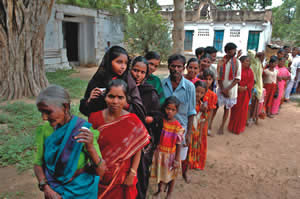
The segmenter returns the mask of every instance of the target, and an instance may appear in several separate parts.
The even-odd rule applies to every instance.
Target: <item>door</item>
[[[223,42],[224,34],[224,30],[215,30],[214,33],[215,31],[214,37],[214,41],[213,46],[218,50],[216,51],[222,52]]]
[[[260,35],[260,31],[249,31],[248,42],[247,46],[247,50],[250,50],[248,49],[258,51],[259,39]]]
[[[185,51],[192,51],[193,42],[193,38],[194,32],[193,30],[186,30],[185,33],[184,48]]]

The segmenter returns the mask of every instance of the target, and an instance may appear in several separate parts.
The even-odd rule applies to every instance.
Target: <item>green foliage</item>
[[[84,94],[85,90],[87,86],[88,81],[82,80],[78,78],[73,78],[69,76],[72,74],[77,72],[74,70],[59,70],[55,72],[50,72],[46,73],[46,75],[51,85],[52,84],[56,84],[61,86],[67,89],[72,99],[73,98],[80,98],[85,95]]]
[[[300,45],[300,31],[299,33],[300,27],[300,1],[296,0],[285,0],[282,5],[273,9],[273,28],[272,37],[282,39],[280,40],[285,41],[290,44],[292,43],[295,45]]]
[[[19,171],[23,171],[32,168],[34,152],[34,143],[35,129],[43,123],[41,115],[37,109],[35,104],[29,104],[22,102],[17,102],[13,103],[8,103],[0,106],[0,167],[11,165],[15,165]],[[48,80],[53,84],[61,85],[68,90],[73,98],[78,98],[82,97],[86,88],[88,82],[69,76],[76,71],[70,70],[62,70],[51,73],[47,73]],[[79,112],[79,104],[71,104],[71,113],[87,120],[87,118]]]
[[[134,14],[128,14],[128,20],[125,32],[125,40],[127,44],[129,52],[133,54],[144,54],[150,51],[158,51],[164,60],[169,53],[171,48],[171,42],[169,26],[166,20],[159,14],[158,10],[152,9],[143,9]]]

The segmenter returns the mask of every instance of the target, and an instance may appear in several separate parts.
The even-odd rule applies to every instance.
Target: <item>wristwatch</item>
[[[40,191],[44,191],[46,185],[48,185],[47,181],[45,180],[43,180],[39,182],[38,186],[40,190]]]

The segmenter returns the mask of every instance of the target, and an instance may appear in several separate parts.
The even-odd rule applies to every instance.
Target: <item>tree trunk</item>
[[[8,100],[21,98],[22,97],[37,96],[41,89],[43,89],[48,86],[48,81],[45,75],[44,58],[44,43],[45,29],[50,16],[53,5],[55,0],[0,0],[0,83],[0,97]]]
[[[174,25],[172,33],[173,45],[173,53],[177,53],[184,54],[184,45],[185,33],[184,29],[185,15],[185,1],[183,0],[174,0],[174,6],[173,19]]]

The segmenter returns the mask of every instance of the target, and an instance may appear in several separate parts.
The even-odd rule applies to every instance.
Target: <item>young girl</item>
[[[94,112],[105,109],[107,107],[105,101],[104,91],[108,84],[112,79],[122,79],[127,83],[129,91],[130,100],[126,103],[124,108],[130,112],[135,113],[143,122],[145,118],[145,112],[140,96],[138,89],[135,82],[132,77],[128,71],[128,67],[129,57],[125,49],[119,46],[113,46],[106,52],[99,67],[97,71],[89,82],[84,97],[80,102],[80,112],[87,116]]]
[[[170,198],[175,184],[175,180],[177,176],[181,166],[180,159],[180,148],[183,137],[184,129],[180,124],[174,117],[178,111],[179,106],[180,102],[176,97],[172,96],[166,99],[162,107],[162,110],[164,114],[163,127],[160,138],[160,142],[153,156],[152,163],[151,173],[151,177],[155,178],[158,185],[158,191],[153,195],[159,197],[163,184],[167,184],[168,191],[166,198]]]
[[[196,109],[197,113],[194,117],[192,132],[187,161],[188,161],[189,167],[191,169],[202,169],[204,168],[203,157],[204,157],[203,152],[205,151],[206,154],[206,134],[203,130],[205,123],[205,122],[208,118],[207,111],[208,100],[205,96],[206,93],[208,88],[206,83],[202,81],[198,81],[195,83],[196,95]]]
[[[242,70],[241,81],[239,82],[238,91],[237,103],[232,107],[230,116],[230,120],[228,126],[228,130],[236,134],[238,134],[242,133],[245,129],[246,124],[247,120],[249,103],[251,95],[251,92],[254,85],[254,76],[252,71],[250,67],[250,60],[248,56],[241,56],[240,60],[242,64]]]
[[[138,190],[138,198],[145,198],[147,190],[150,173],[149,168],[151,165],[152,156],[157,144],[159,143],[160,135],[162,127],[162,118],[160,108],[160,103],[158,94],[154,87],[146,82],[145,81],[149,73],[149,69],[147,60],[143,56],[138,56],[133,60],[130,72],[135,81],[140,93],[142,100],[144,106],[146,111],[145,125],[151,137],[151,143],[142,152],[140,163],[138,169],[138,182],[137,186]]]
[[[199,62],[196,58],[193,58],[189,59],[189,60],[187,64],[187,72],[188,72],[184,77],[189,80],[193,83],[194,83],[200,79],[198,78],[197,77],[198,73],[199,75],[200,69]]]
[[[284,93],[286,81],[290,79],[290,73],[286,67],[285,66],[285,60],[287,60],[283,57],[279,59],[278,65],[276,68],[278,71],[277,79],[278,95],[277,97],[273,99],[273,101],[271,113],[274,115],[274,114],[278,114],[279,107],[281,103],[282,98]]]
[[[215,78],[214,80],[215,75],[212,70],[208,69],[205,69],[203,72],[203,78],[206,82],[208,90],[206,94],[210,96],[210,108],[211,108],[208,113],[209,118],[208,119],[208,126],[207,135],[212,136],[211,132],[213,121],[214,118],[216,114],[217,102],[217,98],[215,84]]]
[[[276,83],[277,81],[277,76],[278,72],[276,68],[275,70],[275,66],[277,65],[277,60],[278,60],[276,56],[272,56],[270,59],[269,63],[265,70],[264,71],[263,75],[264,83],[264,87],[266,90],[266,96],[264,102],[265,107],[266,109],[266,113],[269,118],[273,118],[273,116],[271,114],[271,109],[273,102],[274,95],[276,91],[277,87]]]

